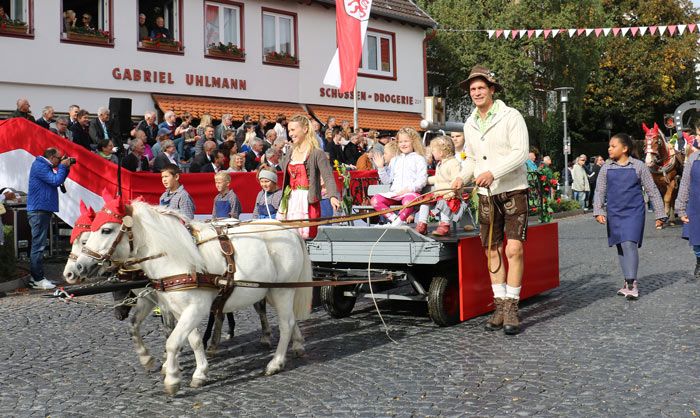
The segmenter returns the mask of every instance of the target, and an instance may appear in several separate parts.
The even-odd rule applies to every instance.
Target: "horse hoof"
[[[261,337],[260,342],[261,345],[267,348],[272,348],[272,344],[270,338],[271,337]]]
[[[203,379],[199,379],[193,378],[190,384],[190,387],[193,388],[200,388],[204,386],[205,382],[205,380]]]
[[[301,358],[301,357],[305,356],[305,351],[302,347],[301,349],[293,349],[292,352],[293,356],[297,358]]]
[[[173,396],[176,395],[180,388],[180,384],[178,383],[176,384],[168,385],[164,385],[164,389],[167,395]]]
[[[206,350],[206,354],[207,358],[212,358],[216,356],[217,349],[213,349],[209,348],[211,349]]]
[[[267,366],[267,368],[265,370],[265,376],[271,376],[280,372],[284,369],[284,365],[280,365],[282,366]]]
[[[143,365],[144,368],[148,371],[154,370],[155,366],[155,359],[152,357],[150,357]]]

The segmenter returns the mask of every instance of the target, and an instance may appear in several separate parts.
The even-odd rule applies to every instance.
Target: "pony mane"
[[[144,241],[143,246],[147,247],[149,255],[161,252],[167,253],[169,258],[183,261],[197,271],[203,271],[205,263],[189,232],[185,226],[189,224],[189,220],[176,211],[135,200],[132,204],[134,216],[134,233],[139,234],[139,238]]]

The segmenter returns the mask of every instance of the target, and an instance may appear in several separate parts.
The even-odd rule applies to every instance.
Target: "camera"
[[[76,159],[72,157],[67,157],[67,156],[62,159],[64,160],[68,160],[71,166],[77,163],[77,161]]]

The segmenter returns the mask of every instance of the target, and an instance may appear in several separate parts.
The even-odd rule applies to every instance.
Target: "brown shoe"
[[[450,224],[446,222],[440,222],[437,229],[431,233],[433,234],[431,235],[441,237],[449,235],[450,229]]]
[[[422,235],[426,235],[427,233],[427,223],[421,222],[419,222],[415,228],[416,232]]]
[[[503,326],[503,319],[504,321],[503,312],[503,306],[505,299],[501,298],[494,298],[494,303],[495,309],[491,317],[487,321],[485,325],[485,329],[489,331],[495,331],[501,329]]]
[[[510,298],[506,298],[503,303],[503,327],[505,335],[517,335],[520,331],[520,322],[518,316],[518,304],[519,300]]]

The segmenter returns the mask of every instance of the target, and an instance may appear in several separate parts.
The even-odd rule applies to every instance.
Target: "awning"
[[[401,112],[364,109],[358,109],[358,122],[361,128],[366,129],[389,130],[395,131],[403,127],[411,127],[420,131],[420,122],[422,118],[420,113]],[[307,111],[325,124],[329,116],[335,117],[338,124],[344,120],[349,121],[352,126],[353,116],[353,108],[312,105],[307,105]]]
[[[242,121],[244,115],[250,115],[254,120],[258,120],[259,116],[263,115],[273,120],[280,114],[285,114],[288,118],[297,114],[307,114],[300,104],[245,100],[216,98],[193,96],[172,95],[152,94],[153,99],[162,112],[171,110],[180,115],[185,112],[189,112],[194,118],[198,118],[207,113],[211,115],[213,119],[220,119],[225,114],[231,114],[236,121]]]

